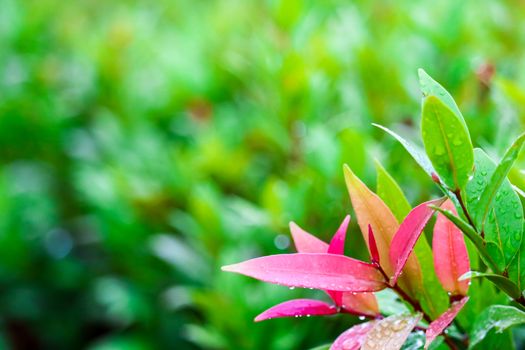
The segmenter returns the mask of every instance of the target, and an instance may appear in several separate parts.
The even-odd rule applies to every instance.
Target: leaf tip
[[[240,264],[229,264],[231,265],[226,265],[221,267],[221,271],[228,272],[239,272],[239,268],[238,265]]]

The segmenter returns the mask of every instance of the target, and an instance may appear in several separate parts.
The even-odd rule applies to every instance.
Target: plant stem
[[[461,194],[461,190],[459,189],[458,189],[453,192],[455,195],[461,207],[463,212],[469,223],[475,230],[476,228],[476,226],[475,226],[473,221],[469,214],[464,201]],[[481,235],[483,239],[483,232]]]

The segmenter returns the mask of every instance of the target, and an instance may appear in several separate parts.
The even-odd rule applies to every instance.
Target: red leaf
[[[400,226],[392,240],[389,252],[390,263],[395,267],[393,276],[391,278],[391,284],[395,285],[399,276],[409,257],[412,252],[415,245],[424,228],[435,211],[428,206],[431,205],[438,205],[442,203],[443,199],[436,200],[430,201],[421,204],[411,210]]]
[[[349,329],[341,334],[330,347],[330,350],[360,350],[361,346],[365,340],[368,333],[374,326],[376,322],[375,321],[371,321],[354,326]]]
[[[290,229],[296,248],[299,253],[326,253],[328,249],[328,244],[307,232],[301,228],[296,224],[294,222],[290,222]]]
[[[222,267],[222,270],[243,274],[267,282],[293,287],[311,288],[338,291],[361,292],[369,292],[383,290],[386,286],[384,278],[374,265],[340,255],[326,254],[300,254],[290,254],[274,255],[253,259],[237,264]]]
[[[315,315],[329,315],[337,313],[336,307],[321,301],[309,299],[295,299],[278,304],[263,312],[255,318],[255,322],[259,322],[265,320],[274,318],[289,317],[314,316]]]
[[[350,222],[350,217],[351,216],[347,215],[334,235],[331,241],[327,252],[331,254],[337,254],[344,255],[344,250],[346,234],[349,222]]]
[[[433,242],[432,242],[434,257],[434,265],[437,276],[445,290],[453,295],[466,295],[469,287],[469,280],[457,281],[462,275],[470,270],[470,263],[462,232],[442,214],[438,213],[433,232]],[[452,201],[448,200],[441,205],[442,208],[457,213]]]
[[[432,322],[430,324],[426,331],[426,340],[425,349],[427,349],[434,339],[446,329],[451,323],[467,302],[470,297],[465,297],[460,300],[452,304],[451,307],[435,320]]]
[[[370,254],[372,262],[373,263],[380,264],[380,258],[377,246],[374,235],[373,230],[371,225],[368,225],[368,238]]]
[[[342,296],[342,300],[340,305],[344,311],[342,312],[347,312],[351,314],[375,317],[380,314],[378,305],[376,297],[373,293],[362,293],[340,292]]]

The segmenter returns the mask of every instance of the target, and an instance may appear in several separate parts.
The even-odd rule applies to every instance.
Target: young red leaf
[[[431,323],[430,324],[426,331],[426,340],[425,349],[427,349],[434,339],[446,329],[465,305],[469,298],[470,297],[464,297],[458,301],[453,303],[450,308],[446,311],[438,318]]]
[[[337,254],[344,255],[344,250],[346,234],[349,222],[350,222],[350,217],[351,216],[347,215],[334,235],[331,241],[328,249],[328,253],[333,254]]]
[[[438,205],[442,203],[444,199],[440,199],[436,200],[430,201],[421,204],[411,210],[400,226],[391,242],[389,253],[390,262],[395,267],[393,276],[391,278],[391,284],[395,285],[400,274],[414,248],[414,247],[424,228],[434,213],[434,209],[430,208],[429,205]]]
[[[316,237],[307,232],[301,228],[296,224],[294,222],[290,222],[290,229],[294,243],[298,252],[301,253],[326,253],[328,249],[329,245]]]
[[[314,316],[315,315],[331,315],[337,313],[337,309],[334,306],[321,301],[309,299],[294,299],[278,304],[263,312],[255,318],[255,322],[259,322],[265,320],[274,318],[289,317]]]
[[[349,329],[341,334],[330,347],[330,350],[359,350],[361,347],[369,331],[373,328],[376,323],[375,321],[372,321],[353,326]]]
[[[330,253],[337,254],[343,254],[347,228],[350,220],[350,216],[346,216],[339,228],[334,235],[331,241],[330,245],[328,245],[302,229],[294,223],[290,223],[290,228],[297,248],[300,253],[325,253],[332,249]],[[379,312],[375,296],[371,293],[365,293],[353,294],[349,292],[345,292],[326,290],[325,292],[329,295],[336,305],[342,307],[342,311],[358,315],[376,316]]]
[[[453,295],[466,295],[469,287],[469,280],[458,281],[459,278],[470,270],[470,263],[462,232],[450,221],[443,215],[443,214],[438,213],[433,232],[433,242],[432,242],[434,257],[434,265],[436,273],[444,289]],[[441,208],[451,211],[457,215],[453,203],[448,200],[440,206]]]
[[[391,263],[389,257],[389,248],[392,240],[399,227],[397,220],[385,203],[374,193],[353,173],[349,167],[345,165],[344,170],[345,179],[357,220],[366,243],[370,251],[370,245],[368,241],[368,225],[372,226],[377,247],[381,262],[381,266],[388,276],[392,276],[394,271],[394,267]],[[409,258],[405,265],[404,274],[400,277],[399,286],[410,295],[414,297],[422,290],[422,275],[420,266],[417,257],[413,254]]]
[[[384,278],[374,265],[340,255],[326,254],[290,254],[274,255],[257,258],[236,264],[222,267],[221,270],[243,274],[267,282],[293,287],[313,288],[326,290],[356,292],[369,292],[383,290],[386,286]]]
[[[372,263],[380,264],[380,258],[377,246],[374,235],[373,230],[371,225],[368,225],[368,238],[370,254]]]
[[[345,312],[356,315],[359,315],[375,317],[380,315],[379,308],[376,297],[373,293],[356,293],[344,292],[341,293],[342,297],[341,303],[342,311]]]

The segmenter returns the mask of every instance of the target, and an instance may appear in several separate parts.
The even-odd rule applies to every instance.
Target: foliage
[[[452,335],[445,332],[467,303],[471,277],[486,278],[493,283],[521,308],[525,308],[525,289],[521,289],[521,272],[525,267],[522,260],[523,208],[507,177],[525,141],[525,133],[518,137],[496,165],[481,150],[475,167],[473,148],[465,121],[450,94],[421,69],[419,73],[423,95],[421,131],[427,154],[414,154],[412,145],[388,129],[382,128],[401,142],[429,174],[448,199],[438,199],[422,203],[410,211],[399,225],[391,209],[375,194],[345,165],[345,179],[360,228],[369,250],[371,263],[366,263],[344,257],[344,240],[348,223],[347,217],[328,246],[303,230],[293,234],[299,254],[275,255],[249,260],[235,265],[225,266],[223,270],[242,274],[268,282],[293,287],[324,289],[329,295],[336,295],[333,306],[313,300],[302,299],[279,304],[257,317],[258,321],[276,317],[331,315],[338,311],[350,311],[345,306],[345,296],[363,309],[368,304],[358,297],[376,298],[373,293],[390,287],[411,308],[412,314],[399,314],[385,318],[379,313],[352,311],[371,320],[353,327],[340,335],[331,346],[332,350],[357,349],[400,349],[416,326],[423,319],[421,327],[426,328],[426,350],[438,336],[443,335],[446,346],[452,349],[471,348],[482,342],[493,327],[499,332],[515,324],[525,323],[524,313],[514,306],[492,305],[485,309],[474,323],[457,321],[457,334]],[[432,274],[431,267],[422,268],[414,248],[435,210],[440,210],[433,230],[432,249],[434,270],[443,288],[439,289],[424,283],[423,275]],[[379,163],[379,176],[390,183],[382,188],[382,193],[397,192],[398,200],[388,197],[392,205],[400,205],[402,211],[406,202],[400,188]],[[472,271],[463,233],[471,240],[478,252],[471,251],[471,259],[482,258],[486,266],[477,266],[482,272]],[[444,293],[443,289],[449,293],[449,304],[446,310],[438,303],[440,293]],[[472,294],[487,298],[479,288],[475,288]],[[471,341],[463,329],[472,329]],[[474,189],[467,194],[467,186]],[[470,206],[464,200],[468,195]]]
[[[292,219],[327,241],[345,214],[353,214],[339,169],[345,162],[370,189],[375,180],[374,161],[376,157],[407,196],[405,205],[397,204],[384,175],[378,179],[378,195],[390,208],[399,222],[414,204],[438,197],[438,192],[396,141],[370,123],[386,125],[410,141],[418,132],[420,95],[416,68],[423,67],[452,92],[469,127],[471,144],[482,147],[495,164],[525,123],[525,76],[522,69],[524,4],[520,1],[407,1],[281,1],[201,0],[115,1],[1,0],[0,5],[0,216],[0,348],[103,349],[304,349],[328,343],[360,320],[349,313],[326,318],[282,319],[252,324],[256,314],[287,299],[322,298],[322,292],[267,285],[219,272],[219,266],[267,254],[292,253],[286,230]],[[485,279],[473,279],[470,298],[457,319],[475,319],[490,301],[505,304],[506,296]],[[357,220],[350,221],[345,254],[360,260],[368,259],[363,239],[358,234]],[[433,271],[431,231],[426,230],[414,248],[422,271]],[[440,311],[449,300],[436,275],[424,274],[422,284],[433,293],[420,300],[436,300]],[[404,309],[388,291],[377,292],[378,308],[390,316]],[[508,175],[511,184],[525,191],[523,152]],[[525,332],[505,330],[506,340],[519,342]],[[424,334],[410,334],[406,344],[424,344]],[[508,276],[524,275],[512,263]],[[480,273],[479,261],[471,259],[471,267]]]

